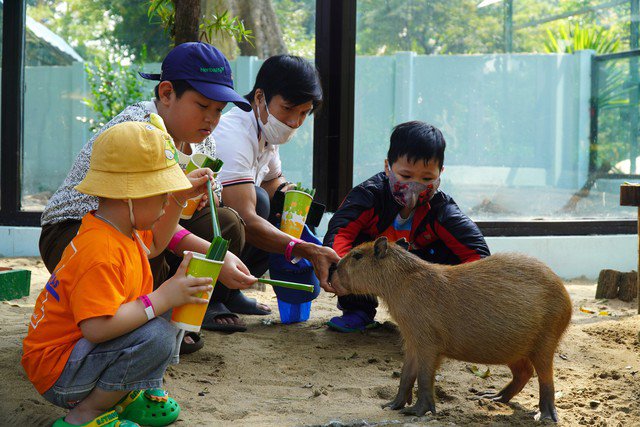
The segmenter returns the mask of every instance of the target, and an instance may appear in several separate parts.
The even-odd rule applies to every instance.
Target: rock
[[[601,402],[597,400],[591,400],[589,403],[590,407],[593,409],[597,408],[600,404]]]

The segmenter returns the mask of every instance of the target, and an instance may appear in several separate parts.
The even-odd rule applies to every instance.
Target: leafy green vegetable
[[[302,186],[301,182],[299,182],[295,184],[297,192],[298,191],[300,191],[308,194],[313,198],[316,192],[316,190],[315,188],[309,189]]]

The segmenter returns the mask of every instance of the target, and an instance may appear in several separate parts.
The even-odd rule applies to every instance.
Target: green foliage
[[[252,44],[252,31],[245,28],[243,21],[236,17],[231,17],[227,11],[220,13],[216,13],[211,16],[203,16],[201,19],[202,23],[199,26],[199,38],[209,43],[213,40],[214,35],[226,35],[234,39],[238,42],[247,42]],[[148,10],[149,21],[154,23],[153,19],[157,17],[165,31],[173,40],[175,36],[175,9],[174,0],[151,0]]]
[[[172,42],[164,33],[160,25],[149,25],[149,20],[147,16],[148,2],[144,1],[116,0],[68,0],[64,2],[53,0],[28,0],[27,14],[34,19],[43,24],[66,41],[86,60],[92,61],[96,57],[102,58],[117,45],[124,55],[139,58],[144,49],[147,53],[147,61],[160,62],[170,48]]]
[[[486,53],[500,50],[502,41],[502,19],[501,8],[490,7],[477,9],[478,0],[431,1],[419,0],[408,2],[404,0],[360,0],[358,4],[358,12],[356,53],[362,55],[386,55],[401,51],[411,51],[421,54]]]
[[[146,99],[141,81],[137,76],[137,65],[126,65],[130,60],[130,58],[119,57],[112,53],[109,57],[102,59],[97,58],[90,62],[85,63],[85,70],[90,88],[91,97],[82,99],[84,103],[92,109],[95,114],[95,118],[79,118],[84,122],[89,122],[91,131],[95,132],[123,110],[129,105]]]
[[[620,41],[615,34],[611,31],[601,27],[584,27],[577,23],[571,28],[561,27],[558,35],[554,34],[551,30],[547,29],[547,34],[548,38],[545,44],[545,51],[549,53],[573,53],[582,50],[593,50],[598,54],[605,54],[617,52],[620,46]]]
[[[272,0],[274,7],[282,33],[283,39],[289,53],[307,58],[314,58],[315,54],[315,0]]]

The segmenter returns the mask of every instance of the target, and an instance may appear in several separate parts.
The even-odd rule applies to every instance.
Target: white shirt
[[[269,181],[282,175],[278,146],[267,143],[264,137],[259,137],[260,134],[257,121],[253,111],[245,112],[236,106],[222,116],[218,125],[214,130],[212,134],[216,142],[217,157],[225,162],[217,178],[222,186],[246,183],[252,183],[259,186],[263,181]],[[200,150],[200,146],[195,149]]]

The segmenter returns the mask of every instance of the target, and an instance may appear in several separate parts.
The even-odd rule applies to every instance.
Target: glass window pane
[[[506,220],[635,218],[635,209],[619,207],[619,181],[595,176],[590,139],[591,61],[592,53],[580,50],[589,48],[605,54],[611,45],[575,45],[576,53],[569,53],[577,31],[600,31],[603,21],[621,16],[625,9],[614,7],[599,11],[599,19],[585,9],[598,3],[581,6],[573,2],[533,1],[529,2],[503,1],[482,8],[479,1],[401,1],[361,0],[358,4],[355,110],[354,185],[383,169],[393,125],[412,120],[426,121],[441,129],[447,142],[441,189],[453,197],[463,210],[475,220]],[[623,133],[618,110],[600,118],[606,128]],[[616,24],[604,27],[601,40],[616,41],[625,26]],[[563,53],[546,53],[547,45],[552,39],[547,30],[561,43]],[[504,53],[509,39],[513,53]],[[609,152],[620,142],[607,143]],[[510,2],[513,8],[510,16],[505,8]],[[615,49],[626,49],[624,39]],[[628,159],[628,150],[616,161]],[[505,31],[511,21],[512,33]]]
[[[144,81],[137,76],[137,69],[155,73],[159,72],[162,60],[173,44],[158,23],[150,23],[147,14],[148,2],[87,2],[74,0],[66,2],[29,2],[27,13],[26,80],[24,146],[22,181],[22,210],[41,211],[66,176],[78,152],[95,130],[131,103],[152,97],[153,82]],[[280,34],[279,44],[285,47],[287,52],[313,60],[315,51],[315,0],[272,0],[272,5],[281,31],[253,31],[256,37],[268,38]],[[292,141],[282,148],[281,154],[285,176],[292,181],[301,181],[307,186],[311,186],[313,122],[312,116],[300,128]],[[228,39],[217,39],[214,33],[213,44],[220,48],[230,59],[237,91],[244,95],[251,90],[258,70],[264,58],[241,56],[242,49]],[[203,2],[203,14],[213,12],[215,2]]]
[[[315,55],[315,32],[316,0],[273,0],[272,3],[276,12],[285,44],[289,54],[297,55],[313,62]],[[313,142],[314,116],[310,115],[289,142],[281,146],[279,151],[282,163],[283,174],[289,182],[301,182],[303,187],[312,188],[313,160]]]
[[[65,2],[29,2],[27,10],[25,62],[25,114],[22,180],[22,210],[41,211],[65,178],[78,152],[97,128],[121,111],[128,104],[151,97],[150,85],[145,86],[135,72],[142,61],[153,62],[164,56],[169,49],[170,41],[157,24],[149,24],[146,2],[114,2],[110,5],[103,2],[84,2],[76,0]]]

